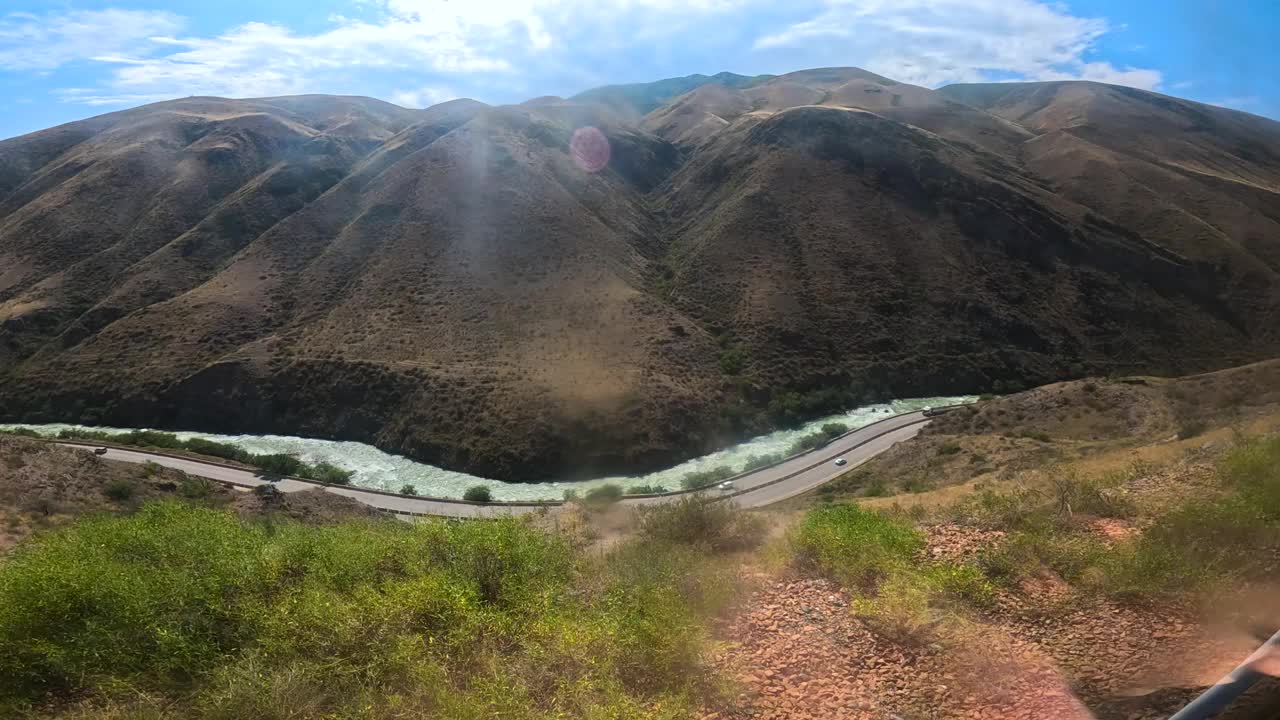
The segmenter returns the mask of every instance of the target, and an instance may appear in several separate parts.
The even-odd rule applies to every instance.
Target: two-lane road
[[[896,443],[914,436],[929,421],[918,411],[888,417],[842,436],[826,446],[789,459],[777,465],[740,475],[733,479],[734,491],[721,495],[742,508],[758,508],[801,494],[835,478],[890,448]],[[403,496],[351,486],[326,486],[316,483],[292,479],[273,481],[252,470],[137,450],[108,448],[105,459],[136,463],[150,462],[245,489],[272,483],[283,492],[293,492],[321,487],[328,492],[349,497],[372,507],[401,514],[470,518],[526,513],[557,504],[475,504],[457,501]],[[669,502],[682,494],[670,494],[660,496],[622,499],[621,504],[639,505]],[[87,450],[92,444],[63,442],[70,447]],[[835,460],[844,457],[846,465],[836,467]]]

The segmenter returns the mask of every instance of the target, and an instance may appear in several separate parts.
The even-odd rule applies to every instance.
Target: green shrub
[[[883,478],[879,476],[871,476],[864,486],[864,495],[868,497],[881,497],[889,494],[889,490]]]
[[[639,508],[639,536],[650,540],[700,546],[716,551],[736,551],[757,547],[763,539],[763,520],[755,515],[737,510],[725,503],[692,496],[685,496],[673,502]]]
[[[767,453],[758,455],[753,454],[747,457],[744,464],[743,472],[747,472],[753,470],[773,465],[782,461],[785,457],[780,453]]]
[[[283,492],[275,485],[271,483],[264,483],[253,488],[252,493],[263,500],[264,505],[269,507],[277,505],[283,501]]]
[[[847,433],[849,429],[846,424],[837,422],[825,423],[820,427],[820,432],[828,438],[833,439]]]
[[[981,490],[959,503],[951,510],[956,520],[963,523],[987,528],[1008,530],[1023,527],[1036,511],[1045,507],[1048,501],[1044,494],[1033,488],[1021,487],[1009,492],[999,492],[988,489]]]
[[[1157,518],[1136,541],[1118,547],[1107,573],[1108,589],[1119,595],[1141,598],[1192,592],[1208,586],[1258,576],[1269,571],[1270,558],[1280,551],[1280,437],[1246,440],[1225,453],[1218,463],[1218,472],[1228,492],[1220,497],[1190,498],[1179,507]]]
[[[183,472],[178,484],[177,492],[180,496],[192,501],[205,502],[213,501],[220,497],[218,491],[220,486],[215,481],[202,477],[188,475]]]
[[[25,437],[34,438],[39,438],[43,437],[41,434],[33,430],[26,428],[13,428],[9,429],[0,429],[0,434]]]
[[[623,497],[624,493],[621,486],[614,484],[605,484],[588,490],[584,496],[584,502],[595,507],[601,507],[615,503]]]
[[[923,547],[924,537],[907,523],[876,512],[862,509],[853,504],[819,506],[806,514],[794,538],[800,559],[825,573],[835,576],[852,587],[864,586],[910,563],[913,555]]]
[[[630,495],[638,495],[659,494],[667,492],[666,488],[660,485],[641,484],[631,486],[626,489],[625,494]]]
[[[736,474],[730,466],[717,466],[710,469],[688,473],[681,480],[682,489],[690,490],[705,487],[734,476]]]
[[[304,466],[303,462],[294,456],[283,454],[269,454],[267,455],[254,455],[252,461],[253,465],[267,475],[290,476],[297,476]]]
[[[744,366],[746,361],[746,355],[739,349],[735,348],[731,348],[722,351],[719,356],[719,365],[722,372],[727,375],[736,375],[740,373]]]
[[[826,423],[817,431],[803,436],[794,441],[788,453],[792,455],[824,446],[849,430],[846,424],[840,423]]]
[[[1121,518],[1131,517],[1137,512],[1133,501],[1115,489],[1106,486],[1102,481],[1080,477],[1076,475],[1054,472],[1049,475],[1056,509],[1062,515],[1080,513],[1102,517]]]
[[[826,505],[809,510],[794,536],[797,557],[801,562],[836,578],[848,587],[853,595],[852,609],[882,633],[902,642],[920,642],[930,635],[945,609],[952,605],[989,606],[994,600],[994,588],[977,566],[922,561],[918,556],[924,545],[923,535],[904,519],[862,509],[854,505]]]
[[[1209,427],[1208,422],[1202,419],[1194,418],[1182,421],[1179,425],[1177,431],[1177,438],[1184,440],[1199,436],[1205,432]]]
[[[336,466],[327,462],[321,462],[314,465],[301,464],[297,471],[299,477],[336,485],[345,485],[349,484],[354,473]]]
[[[104,487],[103,492],[106,497],[117,502],[125,502],[131,499],[137,494],[138,486],[131,480],[123,478],[119,478],[108,482]]]
[[[960,453],[963,450],[959,444],[952,442],[941,444],[937,450],[937,454],[941,456],[948,456]]]
[[[626,678],[615,675],[628,658],[614,656],[605,629],[622,627],[624,610],[569,591],[574,561],[565,542],[510,519],[481,523],[424,522],[416,526],[374,520],[322,527],[244,522],[230,513],[176,504],[153,504],[132,516],[85,518],[68,528],[36,538],[0,565],[0,708],[123,687],[145,693],[173,692],[175,701],[204,706],[175,716],[232,717],[247,707],[271,707],[274,684],[291,675],[303,693],[289,714],[311,707],[315,716],[360,716],[378,692],[377,704],[394,703],[402,692],[429,694],[476,717],[495,697],[439,684],[440,672],[471,673],[474,667],[554,666],[569,686],[546,685],[564,703],[572,703],[577,683],[618,690]],[[651,628],[653,644],[697,642],[698,634],[674,638],[660,625]],[[622,598],[630,590],[611,577],[606,590]],[[597,663],[576,662],[580,653],[591,653]],[[501,677],[496,682],[508,685],[523,678]]]
[[[479,502],[486,503],[492,501],[492,496],[490,488],[484,485],[476,485],[467,489],[464,493],[463,499],[472,502]]]
[[[414,485],[406,483],[402,487],[399,492],[403,495],[410,496],[417,496],[419,493],[417,489]]]
[[[245,450],[231,444],[218,442],[196,437],[189,439],[183,443],[185,449],[198,454],[225,459],[246,464],[250,463],[252,454]]]

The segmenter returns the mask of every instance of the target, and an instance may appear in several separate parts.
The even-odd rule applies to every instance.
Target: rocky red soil
[[[724,636],[734,640],[717,660],[735,671],[743,689],[735,707],[723,713],[706,715],[728,719],[815,719],[856,718],[870,720],[901,718],[1090,718],[1068,687],[1068,683],[1031,643],[1011,637],[988,637],[985,647],[971,645],[952,646],[956,639],[904,645],[879,636],[851,614],[848,595],[825,579],[777,580],[755,594],[744,611],[723,628]]]
[[[768,578],[720,632],[726,643],[715,660],[737,677],[741,691],[731,708],[707,714],[704,719],[738,720],[855,718],[868,720],[957,719],[1154,720],[1167,717],[1247,656],[1260,641],[1244,632],[1205,623],[1202,614],[1189,607],[1131,607],[1107,600],[1089,599],[1051,576],[1027,583],[1015,591],[999,591],[993,610],[906,641],[885,637],[850,611],[850,595],[826,578]],[[926,528],[929,544],[923,559],[962,560],[991,543],[999,542],[1004,533],[940,524]],[[1228,717],[1259,718],[1256,702],[1240,704]]]

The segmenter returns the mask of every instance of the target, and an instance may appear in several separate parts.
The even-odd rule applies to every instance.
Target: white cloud
[[[1093,62],[1080,64],[1072,67],[1070,71],[1066,72],[1045,69],[1034,78],[1038,80],[1086,80],[1128,86],[1145,89],[1155,89],[1163,78],[1159,71],[1147,69],[1117,68],[1108,63]]]
[[[825,7],[814,17],[758,39],[755,47],[760,50],[788,48],[848,56],[848,62],[901,81],[930,86],[954,82],[981,82],[994,76],[1033,80],[1088,79],[1152,89],[1160,83],[1160,73],[1153,70],[1115,67],[1108,63],[1085,60],[1094,42],[1109,30],[1106,20],[1073,16],[1063,6],[1027,0],[825,0]]]
[[[0,28],[0,67],[53,69],[74,61],[91,61],[111,67],[109,80],[96,90],[62,92],[63,101],[96,104],[112,104],[190,95],[256,96],[332,90],[336,73],[349,79],[370,73],[400,73],[420,76],[480,73],[517,76],[527,68],[517,66],[520,60],[575,50],[564,35],[580,38],[583,28],[608,25],[623,10],[645,19],[645,27],[670,27],[674,19],[721,11],[746,0],[570,0],[496,0],[492,2],[425,0],[353,0],[354,16],[331,14],[329,28],[307,34],[276,24],[249,22],[211,36],[182,35],[180,19],[169,14],[114,10],[100,12],[10,16]],[[402,90],[403,99],[425,102],[435,97],[424,90]],[[645,28],[618,27],[632,41]]]
[[[390,98],[393,103],[406,107],[415,108],[424,108],[460,97],[457,93],[445,87],[431,86],[425,86],[418,89],[395,91]]]
[[[341,69],[419,70],[442,72],[467,72],[505,70],[509,66],[503,59],[482,54],[457,33],[432,31],[415,19],[391,18],[379,24],[348,20],[325,32],[305,36],[274,24],[248,23],[212,38],[167,38],[162,41],[171,47],[168,54],[124,64],[115,70],[113,85],[119,91],[131,93],[165,93],[224,95],[243,97],[302,92],[315,85],[321,74]]]
[[[314,92],[361,92],[381,94],[403,105],[427,105],[483,87],[500,89],[507,96],[546,93],[546,76],[568,85],[615,81],[642,57],[686,73],[755,67],[776,72],[816,65],[858,65],[896,79],[925,85],[1010,78],[1043,80],[1081,78],[1152,88],[1162,80],[1155,70],[1116,66],[1088,57],[1093,43],[1110,29],[1105,20],[1073,16],[1064,6],[1031,0],[800,0],[787,12],[801,20],[750,42],[759,8],[777,9],[761,0],[352,0],[348,12],[329,16],[327,26],[307,32],[276,24],[250,22],[214,33],[192,33],[180,17],[164,12],[117,10],[0,15],[0,70],[51,71],[73,62],[91,62],[108,71],[97,87],[60,90],[62,101],[98,105],[127,104],[188,95],[256,96]]]
[[[167,12],[108,9],[99,11],[77,11],[39,16],[28,13],[11,13],[0,17],[0,70],[51,70],[71,62],[102,56],[124,57],[129,52],[148,51],[153,46],[150,37],[177,32],[183,24],[179,17]]]

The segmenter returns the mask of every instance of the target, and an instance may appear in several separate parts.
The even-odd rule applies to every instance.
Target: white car
[[[717,486],[720,491],[724,492],[728,492],[734,489],[734,483],[731,481],[724,481]]]
[[[842,458],[838,458],[833,462],[837,466],[843,466],[847,464],[846,459]]]

